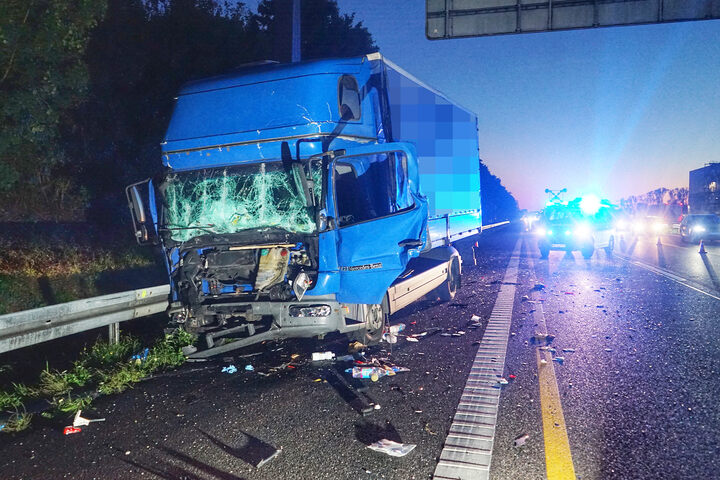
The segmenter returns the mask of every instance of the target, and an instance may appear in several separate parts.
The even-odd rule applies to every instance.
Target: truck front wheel
[[[384,299],[382,304],[361,305],[365,322],[365,328],[358,330],[352,335],[352,339],[359,341],[364,344],[369,346],[378,344],[382,338],[384,328],[388,320],[388,310],[385,305],[388,299]]]

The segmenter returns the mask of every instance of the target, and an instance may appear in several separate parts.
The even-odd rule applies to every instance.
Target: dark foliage
[[[499,178],[492,174],[481,159],[480,164],[481,194],[482,216],[484,225],[490,224],[507,220],[516,220],[519,214],[517,201],[512,195],[502,184]]]

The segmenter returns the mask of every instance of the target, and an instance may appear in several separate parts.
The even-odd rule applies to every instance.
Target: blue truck
[[[427,295],[450,301],[461,284],[461,258],[451,243],[481,231],[481,216],[477,117],[418,80],[376,52],[359,58],[330,59],[289,64],[269,62],[240,68],[230,74],[189,83],[179,93],[162,147],[163,174],[126,187],[137,242],[161,246],[170,281],[169,317],[172,325],[197,333],[206,343],[194,356],[205,357],[266,340],[296,337],[320,337],[337,331],[370,345],[380,340],[389,315]]]

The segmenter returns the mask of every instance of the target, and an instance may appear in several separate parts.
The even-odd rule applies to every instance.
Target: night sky
[[[590,193],[616,201],[628,195],[639,194],[661,187],[675,188],[688,185],[688,171],[720,159],[720,20],[637,26],[464,39],[428,41],[424,34],[425,2],[420,0],[338,0],[341,13],[352,13],[369,29],[382,53],[406,70],[479,115],[480,156],[519,201],[521,208],[539,209],[546,199],[545,188],[567,188],[571,196]]]

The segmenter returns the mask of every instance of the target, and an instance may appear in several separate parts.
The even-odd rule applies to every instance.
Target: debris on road
[[[473,314],[471,317],[470,321],[476,323],[481,321],[481,317],[478,316]]]
[[[334,353],[330,351],[326,351],[324,352],[313,352],[312,355],[312,361],[316,362],[318,361],[333,360],[335,357],[335,353]]]
[[[196,346],[192,345],[186,345],[188,346],[184,346],[181,348],[181,352],[184,356],[188,356],[191,355],[196,352],[198,350]]]
[[[497,381],[498,384],[503,385],[507,385],[509,383],[507,379],[500,377]]]
[[[149,353],[149,348],[146,347],[141,353],[131,356],[131,361],[138,365],[142,364],[147,358],[147,357]]]
[[[88,419],[81,416],[82,410],[78,410],[75,415],[73,422],[73,427],[87,426],[92,422],[101,422],[105,421],[105,418],[93,419]]]
[[[529,301],[529,296],[527,295],[523,295],[521,298],[521,302],[524,302]]]
[[[396,457],[402,457],[406,455],[417,446],[414,444],[404,444],[385,439],[383,439],[366,447],[375,451],[387,454],[388,455]]]
[[[549,345],[555,339],[555,335],[543,333],[536,332],[532,338],[530,339],[534,343],[545,343],[545,345]]]
[[[233,374],[237,372],[237,367],[234,365],[232,364],[222,368],[221,373],[224,373]]]
[[[251,371],[251,372],[255,370],[253,366],[254,365],[249,364],[245,366],[245,370],[247,371]]]
[[[612,349],[610,348],[605,348],[604,351],[608,352],[612,352]]]
[[[563,348],[562,351],[566,353],[572,353],[576,351],[574,348]]]
[[[416,338],[413,336],[407,336],[406,339],[409,342],[419,342],[418,338]]]
[[[561,365],[563,365],[565,358],[561,356],[556,356],[558,357],[554,357],[553,360],[554,361]]]
[[[545,285],[541,283],[536,283],[532,289],[532,290],[537,291],[539,291],[545,289]]]
[[[524,433],[526,434],[522,434],[514,439],[514,445],[515,447],[519,447],[524,446],[529,437],[529,434]]]
[[[356,353],[367,348],[367,345],[364,344],[358,341],[357,341],[350,343],[348,347],[348,352],[351,353]]]
[[[82,432],[81,431],[81,428],[70,426],[66,426],[63,431],[64,436],[65,435],[69,435]]]
[[[399,333],[405,329],[405,323],[398,323],[400,324],[390,326],[390,327],[386,328],[382,336],[382,340],[388,343],[392,344],[397,343],[397,337]]]

